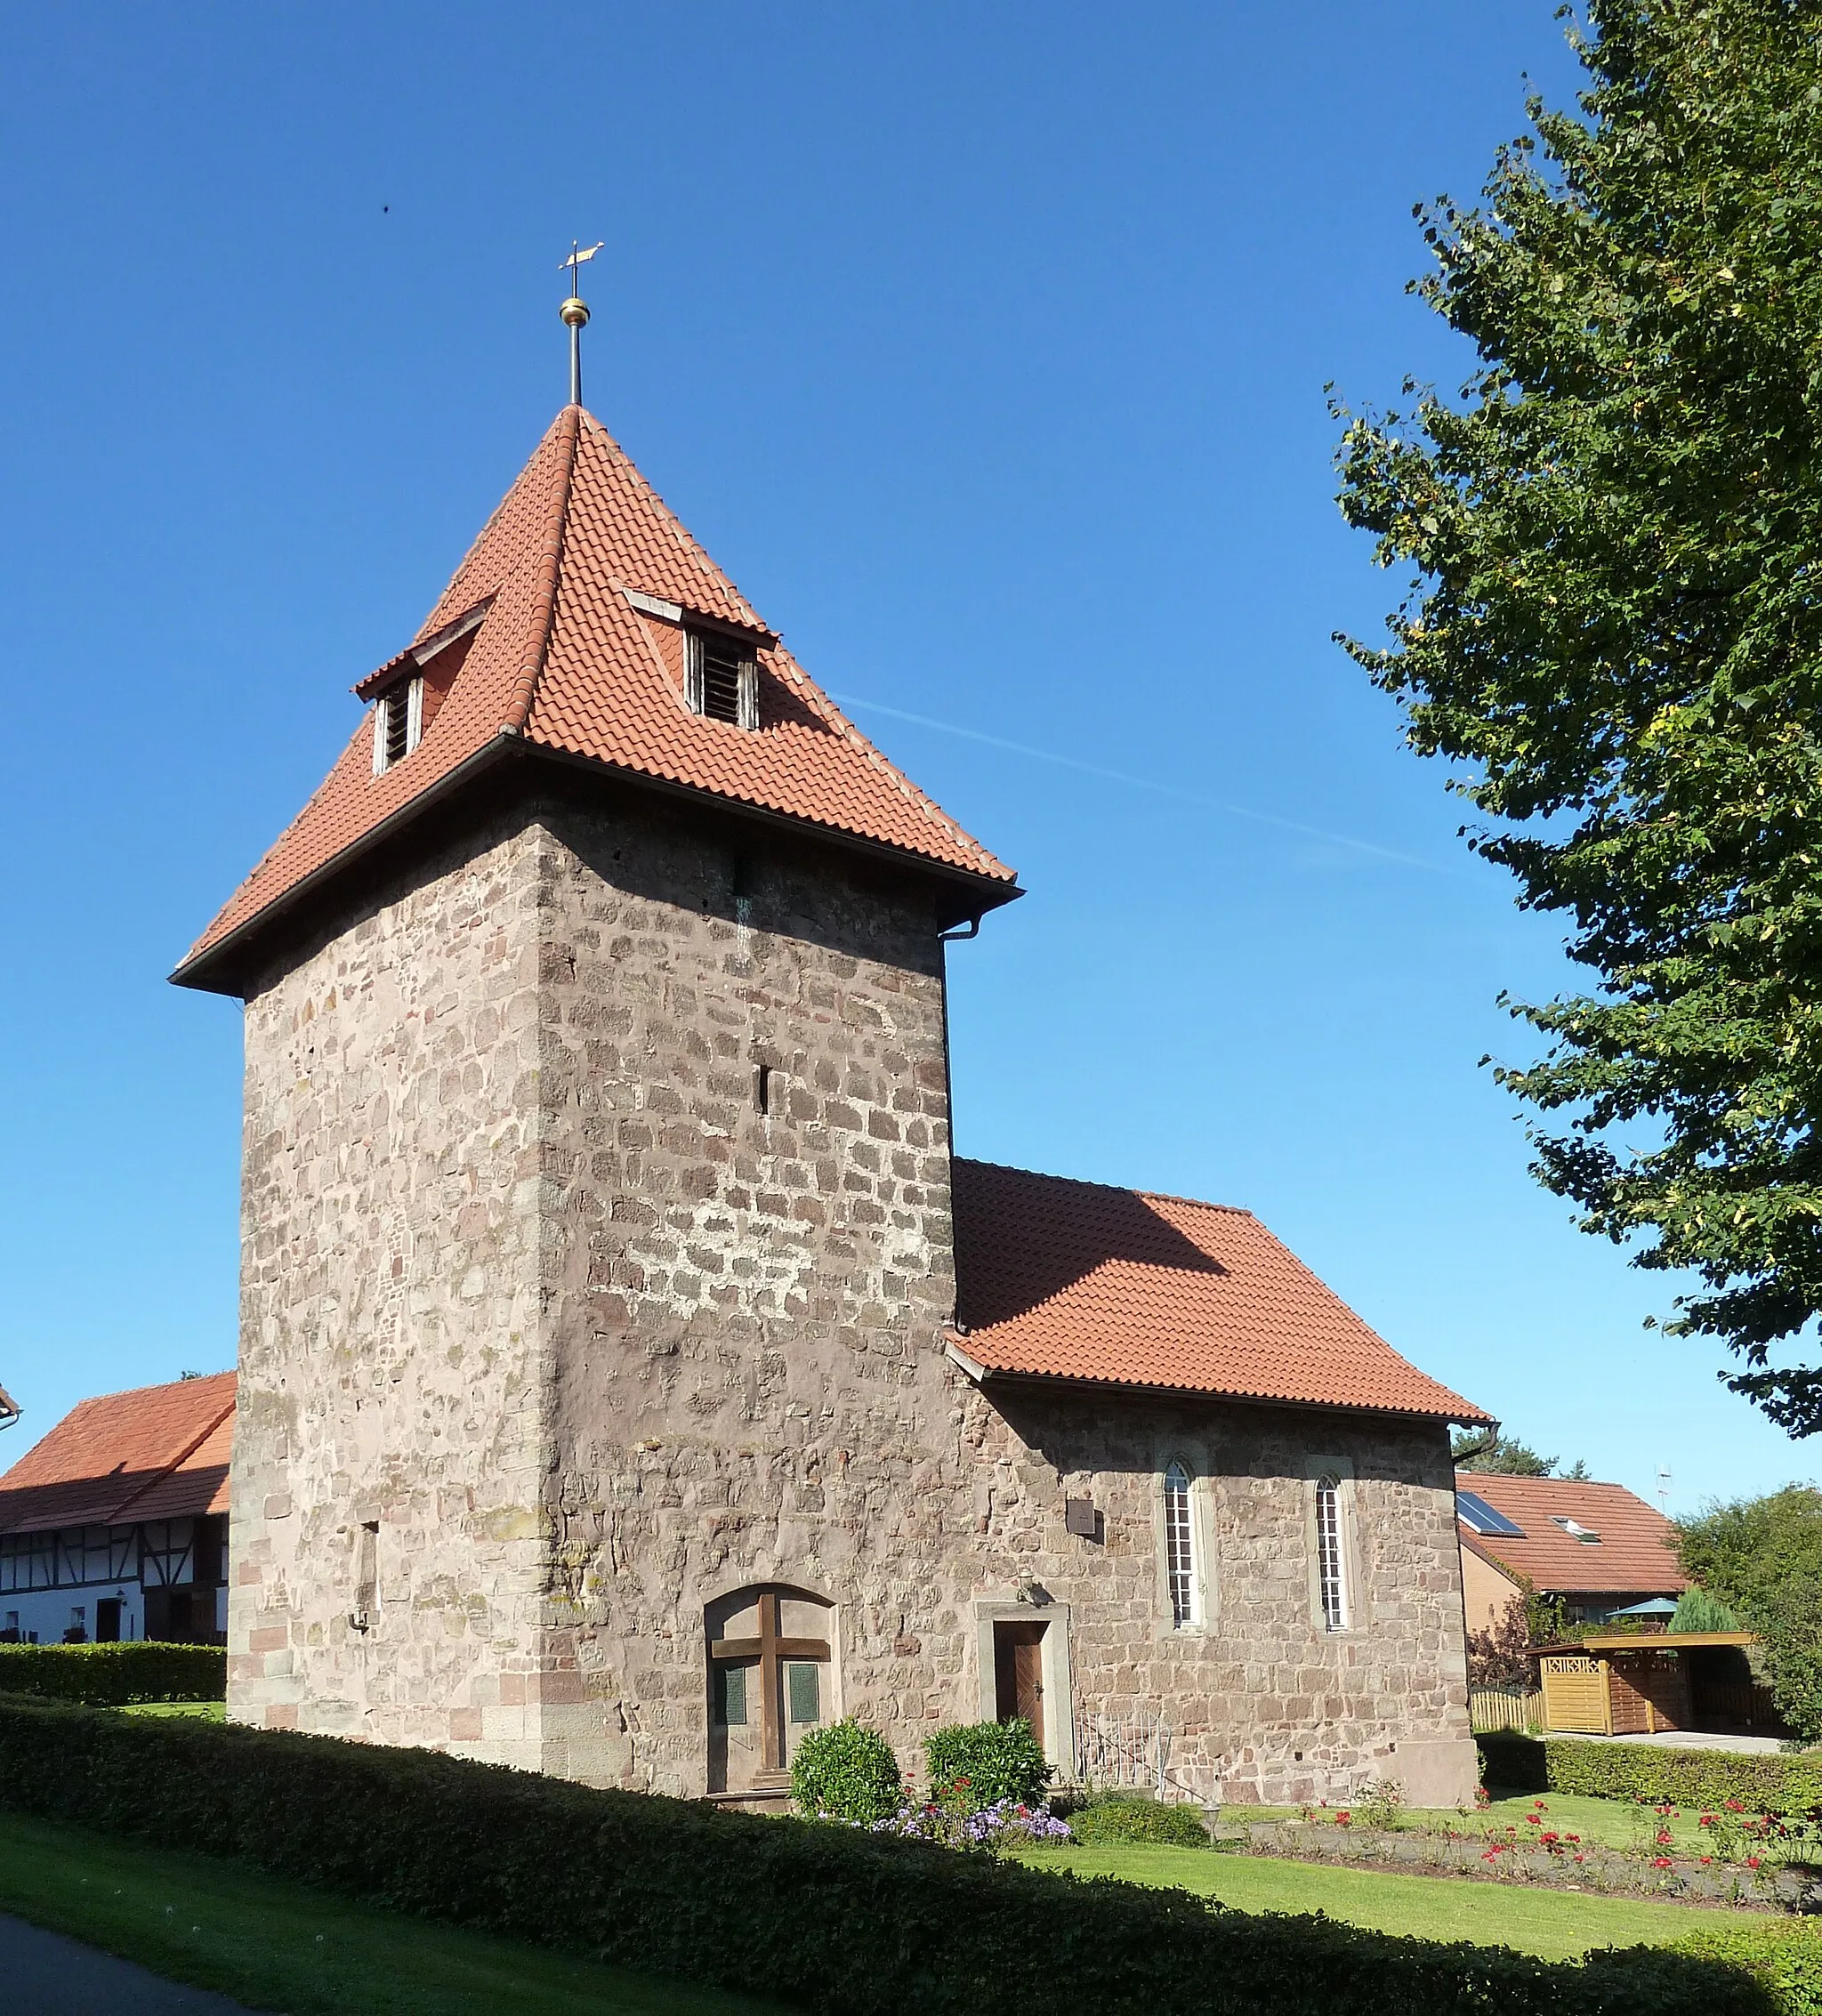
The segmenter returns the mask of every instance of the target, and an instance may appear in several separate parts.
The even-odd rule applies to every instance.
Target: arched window
[[[1324,1629],[1332,1633],[1345,1630],[1348,1625],[1348,1599],[1342,1548],[1339,1483],[1335,1478],[1325,1475],[1316,1483],[1316,1528],[1319,1595]]]
[[[1200,1603],[1192,1505],[1192,1477],[1185,1463],[1173,1459],[1165,1471],[1163,1493],[1166,1569],[1173,1625],[1178,1628],[1200,1623]]]

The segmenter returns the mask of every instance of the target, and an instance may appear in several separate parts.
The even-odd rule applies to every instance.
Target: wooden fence
[[[1521,1732],[1544,1726],[1544,1705],[1542,1692],[1512,1689],[1474,1689],[1470,1693],[1471,1726],[1476,1734],[1508,1730]]]

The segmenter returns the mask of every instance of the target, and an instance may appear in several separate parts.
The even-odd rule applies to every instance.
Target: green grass
[[[1032,1850],[1025,1859],[1035,1866],[1192,1891],[1246,1912],[1320,1912],[1358,1927],[1439,1940],[1505,1946],[1547,1959],[1575,1958],[1597,1947],[1671,1943],[1707,1924],[1737,1923],[1731,1915],[1673,1905],[1481,1883],[1458,1878],[1430,1878],[1187,1849],[1135,1846],[1121,1848]]]
[[[783,2016],[781,2005],[601,1965],[520,1944],[367,1909],[229,1863],[168,1853],[12,1815],[0,1813],[0,1910],[92,1943],[172,1979],[224,1992],[255,2009],[285,2011],[288,2016]]]
[[[181,1702],[141,1703],[125,1705],[116,1711],[126,1714],[157,1717],[179,1717],[225,1723],[225,1703],[215,1702]]]

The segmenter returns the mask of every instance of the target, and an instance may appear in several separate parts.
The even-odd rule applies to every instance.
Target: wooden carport
[[[1697,1688],[1692,1688],[1690,1654],[1729,1648],[1743,1650],[1757,1641],[1751,1633],[1592,1633],[1576,1641],[1534,1648],[1529,1655],[1538,1659],[1545,1730],[1553,1732],[1615,1736],[1699,1729],[1709,1717],[1700,1713]],[[1750,1697],[1762,1689],[1729,1689]]]

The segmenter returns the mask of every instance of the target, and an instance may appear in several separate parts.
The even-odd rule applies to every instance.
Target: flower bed
[[[1660,1824],[1650,1851],[1628,1852],[1550,1826],[1547,1804],[1539,1800],[1528,1828],[1366,1825],[1356,1810],[1311,1811],[1302,1818],[1246,1822],[1242,1835],[1249,1851],[1301,1860],[1394,1867],[1421,1873],[1767,1911],[1810,1912],[1822,1908],[1822,1872],[1794,1858],[1792,1831],[1774,1818],[1736,1812],[1703,1816],[1713,1836],[1713,1852],[1698,1856],[1668,1851],[1669,1828]],[[1231,1826],[1239,1817],[1231,1811],[1223,1818]]]

